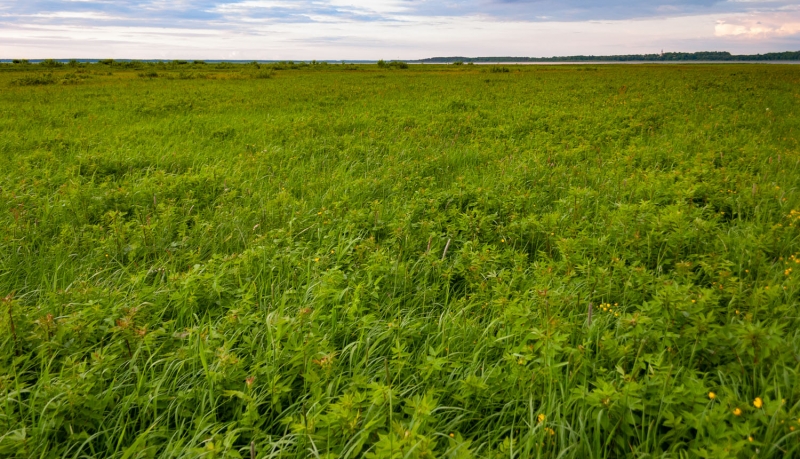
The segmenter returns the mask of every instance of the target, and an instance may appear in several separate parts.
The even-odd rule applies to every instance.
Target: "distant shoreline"
[[[761,61],[755,60],[731,61],[695,61],[687,60],[685,61],[559,61],[537,62],[509,62],[505,61],[489,62],[471,62],[468,64],[481,65],[637,65],[648,64],[671,65],[696,64],[774,64],[796,65],[800,64],[800,60],[792,61],[774,60],[776,61],[766,60]],[[452,65],[452,63],[436,62],[416,62],[410,61],[409,64],[440,65]]]

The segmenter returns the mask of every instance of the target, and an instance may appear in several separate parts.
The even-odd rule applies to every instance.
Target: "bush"
[[[503,67],[493,66],[490,70],[491,73],[509,73],[510,71],[507,67]]]
[[[251,74],[251,78],[256,79],[267,79],[272,78],[273,74],[273,69],[259,69],[258,71],[254,72]]]
[[[293,61],[282,61],[278,62],[274,62],[271,66],[274,70],[295,70],[303,68],[307,68],[310,67],[310,64],[304,62],[296,63]]]
[[[160,76],[157,72],[153,71],[148,71],[150,72],[143,72],[138,74],[139,77],[146,78],[156,78]]]
[[[135,61],[131,61],[115,63],[115,65],[120,66],[123,68],[128,69],[139,69],[143,67],[144,65],[142,62],[133,60]]]
[[[60,83],[65,85],[74,84],[78,84],[82,80],[90,77],[87,75],[79,74],[76,72],[68,73],[62,76]]]
[[[64,64],[58,61],[51,59],[45,59],[38,64],[39,66],[47,68],[57,68],[62,67],[65,65]]]
[[[56,81],[52,74],[41,74],[39,75],[28,75],[11,81],[11,84],[17,86],[37,86],[55,84]]]
[[[462,61],[455,61],[451,63],[453,64],[451,65],[460,66],[464,64],[464,62]]]
[[[382,59],[377,62],[378,67],[381,68],[407,69],[409,67],[407,63],[400,61],[395,60],[388,62],[383,61]]]

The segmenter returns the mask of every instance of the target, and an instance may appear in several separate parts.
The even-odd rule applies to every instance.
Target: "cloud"
[[[419,2],[415,4],[414,10],[423,14],[464,15],[482,14],[498,18],[508,19],[576,21],[630,19],[744,12],[756,8],[763,9],[776,9],[784,6],[796,4],[796,0],[658,0],[651,1],[633,0],[456,0],[452,2]]]
[[[779,13],[751,14],[729,19],[719,20],[715,27],[715,36],[720,37],[732,37],[742,39],[766,40],[776,38],[800,36],[800,9],[792,11],[783,10]]]
[[[387,0],[328,0],[328,4],[332,7],[344,10],[359,11],[382,14],[392,14],[413,12],[415,9],[415,2],[409,1]]]
[[[15,15],[15,17],[23,17],[41,19],[66,19],[89,20],[93,21],[102,20],[120,20],[125,18],[112,16],[102,12],[86,11],[55,11],[57,12],[37,13],[23,16]],[[0,17],[9,15],[3,13]]]
[[[727,50],[733,52],[761,52],[800,49],[800,9],[790,1],[745,1],[681,0],[646,2],[631,0],[453,0],[145,0],[136,1],[108,0],[0,0],[0,57],[73,57],[249,59],[336,59],[419,58],[437,55],[499,55],[544,56],[576,54],[611,54],[674,51]]]
[[[661,0],[652,1],[630,0],[365,0],[140,0],[0,0],[0,5],[22,17],[33,14],[73,11],[93,11],[126,18],[131,21],[144,20],[191,20],[195,18],[206,20],[223,20],[233,18],[270,16],[279,19],[285,16],[361,18],[365,20],[390,20],[405,16],[447,17],[458,16],[483,16],[501,20],[525,20],[534,21],[551,20],[564,21],[605,20],[693,15],[721,12],[727,13],[744,12],[757,8],[762,11],[794,5],[796,0],[757,1],[753,0]]]

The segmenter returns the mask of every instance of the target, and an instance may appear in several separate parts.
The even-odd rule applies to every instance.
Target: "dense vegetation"
[[[612,55],[600,56],[586,55],[544,57],[537,58],[531,57],[476,57],[472,58],[466,57],[437,57],[425,59],[418,62],[433,63],[473,62],[475,63],[486,62],[494,63],[499,62],[583,62],[587,61],[604,62],[646,62],[719,61],[725,62],[734,61],[800,61],[800,51],[793,51],[748,55],[734,55],[728,52],[708,52],[671,52],[652,54]]]
[[[800,316],[800,218],[798,137],[798,66],[573,66],[516,68],[500,71],[474,66],[240,65],[179,62],[134,65],[107,62],[91,65],[0,65],[0,294],[3,318],[0,324],[0,457],[260,457],[488,458],[568,457],[787,457],[800,455]]]

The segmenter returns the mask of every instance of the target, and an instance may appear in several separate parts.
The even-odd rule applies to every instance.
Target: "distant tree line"
[[[394,60],[387,62],[381,59],[377,63],[378,67],[383,68],[387,68],[406,69],[408,68],[408,64],[402,61]]]
[[[587,61],[598,62],[620,62],[643,61],[663,62],[680,61],[787,61],[800,60],[800,51],[794,51],[749,55],[736,55],[726,52],[707,51],[690,53],[674,52],[655,54],[638,54],[599,56],[589,55],[559,56],[543,58],[498,56],[492,57],[478,57],[472,58],[459,56],[449,57],[438,57],[423,59],[415,62],[426,63],[450,63],[513,62],[583,62]]]

